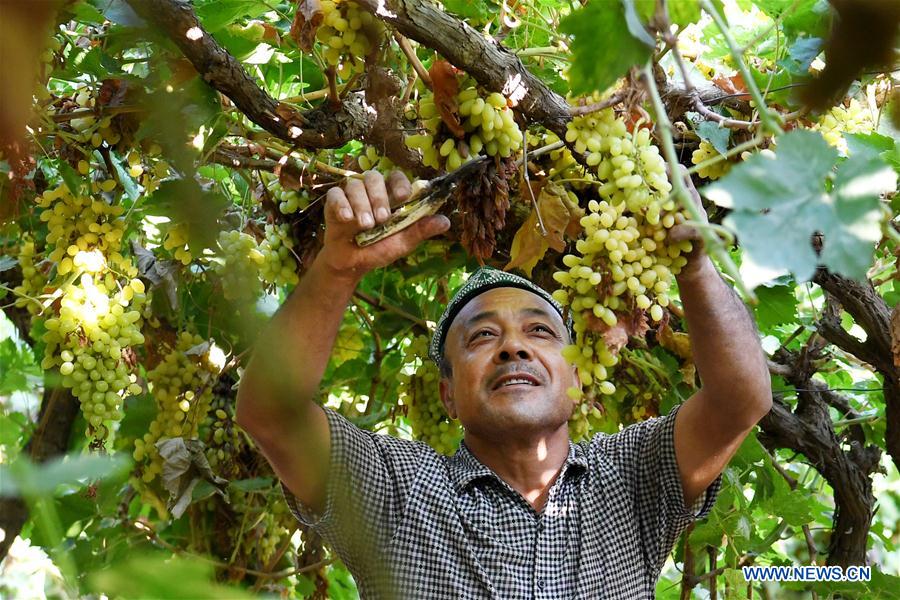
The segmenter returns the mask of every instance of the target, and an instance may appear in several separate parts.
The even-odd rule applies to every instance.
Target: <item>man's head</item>
[[[567,363],[560,352],[570,341],[569,327],[560,314],[560,307],[549,299],[549,293],[518,277],[510,283],[522,287],[507,287],[496,281],[482,291],[475,286],[455,307],[460,294],[451,302],[449,317],[439,330],[433,354],[441,366],[442,377],[440,385],[441,398],[450,416],[459,419],[468,432],[484,439],[504,438],[512,434],[525,434],[556,430],[565,425],[574,406],[566,393],[568,387],[579,384],[575,368]],[[507,276],[501,272],[497,272],[500,279]]]

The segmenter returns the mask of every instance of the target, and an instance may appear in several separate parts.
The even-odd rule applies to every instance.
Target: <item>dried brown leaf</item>
[[[449,62],[442,60],[436,60],[428,71],[432,81],[432,87],[434,95],[434,101],[444,123],[457,138],[465,138],[465,132],[462,127],[455,96],[459,90],[459,84],[455,69]]]
[[[503,269],[521,268],[529,277],[535,265],[545,256],[547,250],[551,248],[557,252],[563,252],[565,248],[564,236],[569,235],[578,235],[580,228],[579,220],[584,213],[582,209],[570,201],[566,192],[562,187],[552,183],[546,185],[541,189],[537,202],[537,208],[532,211],[515,235],[510,250],[511,260]],[[541,233],[538,217],[539,212],[546,229],[546,236]]]
[[[300,0],[297,5],[294,17],[289,33],[290,37],[294,40],[301,49],[308,52],[312,50],[315,39],[316,32],[324,19],[324,14],[320,0]]]

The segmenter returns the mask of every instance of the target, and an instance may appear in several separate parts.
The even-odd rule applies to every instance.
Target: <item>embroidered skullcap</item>
[[[523,277],[488,266],[484,266],[475,271],[461,287],[456,291],[439,320],[429,348],[429,357],[439,366],[442,357],[445,339],[454,318],[470,300],[487,291],[500,287],[510,287],[522,289],[535,293],[552,305],[565,323],[571,337],[572,335],[572,322],[571,313],[567,317],[563,307],[544,289]]]

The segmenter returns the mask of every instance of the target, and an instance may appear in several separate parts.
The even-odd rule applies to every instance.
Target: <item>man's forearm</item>
[[[716,400],[717,411],[732,411],[736,423],[753,424],[768,411],[771,404],[770,380],[765,359],[752,318],[743,304],[734,292],[722,279],[709,259],[702,256],[694,259],[699,261],[692,270],[678,277],[679,289],[689,330],[694,361],[700,375],[705,397]]]
[[[327,365],[344,313],[359,280],[338,277],[328,271],[322,261],[316,260],[289,297],[258,337],[252,358],[241,379],[237,406],[238,420],[246,427],[254,423],[275,425],[281,423],[287,425],[310,406],[310,402],[315,396]]]

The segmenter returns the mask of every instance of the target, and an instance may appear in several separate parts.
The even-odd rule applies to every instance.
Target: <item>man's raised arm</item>
[[[323,248],[298,285],[258,338],[253,355],[241,379],[237,401],[236,418],[238,423],[257,443],[279,477],[296,497],[309,507],[319,511],[323,505],[330,444],[328,425],[324,412],[314,402],[344,314],[357,284],[368,271],[387,265],[412,251],[422,240],[445,231],[450,223],[444,216],[430,217],[399,233],[365,248],[356,247],[354,235],[388,219],[391,205],[402,202],[410,195],[410,184],[402,174],[392,174],[387,187],[381,174],[367,171],[363,181],[350,180],[343,190],[335,188],[329,191],[325,209],[326,232]]]
[[[765,358],[752,317],[740,299],[721,277],[713,264],[699,246],[690,254],[688,266],[676,277],[690,336],[693,358],[702,382],[701,389],[687,400],[676,416],[675,429],[675,446],[686,506],[690,505],[720,474],[748,434],[771,409],[772,401],[770,379]],[[698,205],[701,199],[687,177],[689,189]],[[679,236],[673,228],[672,233],[676,240]]]

